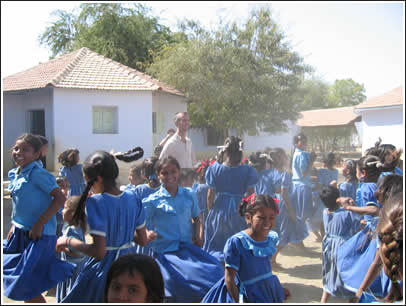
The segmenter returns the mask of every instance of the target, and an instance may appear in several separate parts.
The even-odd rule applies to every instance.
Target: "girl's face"
[[[134,271],[132,275],[127,271],[112,279],[108,289],[107,296],[107,303],[147,303],[147,296],[148,292],[144,282],[143,276],[139,272]]]
[[[348,169],[346,164],[344,162],[344,165],[342,169],[342,174],[345,178],[349,173],[349,169]]]
[[[361,170],[358,166],[356,169],[356,175],[358,180],[364,179],[366,176],[366,174],[365,170]]]
[[[251,224],[252,235],[254,240],[260,241],[264,241],[271,230],[275,224],[276,216],[275,212],[272,208],[266,207],[259,207],[253,216],[246,214],[245,218],[248,224]]]
[[[62,216],[64,221],[68,224],[70,224],[71,221],[74,214],[74,209],[71,208],[66,205],[66,202],[62,211]]]
[[[16,164],[21,168],[23,168],[32,162],[38,159],[41,153],[41,151],[35,152],[34,148],[30,145],[22,140],[17,140],[12,152],[12,156]]]
[[[161,181],[165,188],[168,189],[176,188],[178,184],[178,180],[180,175],[180,169],[177,168],[176,165],[172,164],[173,163],[169,163],[163,167],[160,171],[158,175],[158,177]]]

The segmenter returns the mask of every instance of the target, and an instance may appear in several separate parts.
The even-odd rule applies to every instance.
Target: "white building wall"
[[[152,95],[150,91],[109,91],[56,88],[54,94],[54,111],[55,141],[55,150],[57,154],[69,148],[76,147],[80,152],[81,162],[91,153],[96,150],[104,150],[110,152],[113,148],[115,152],[123,152],[140,145],[144,150],[144,156],[150,156],[153,150],[152,141]],[[114,106],[118,107],[118,134],[93,134],[92,127],[92,106]]]
[[[371,147],[375,144],[379,137],[382,139],[382,143],[391,144],[395,145],[396,147],[405,149],[404,142],[404,136],[405,129],[403,121],[403,104],[402,106],[384,109],[386,108],[364,110],[360,111],[362,118],[362,152]]]
[[[23,91],[16,93],[3,93],[3,165],[3,175],[7,173],[12,167],[12,162],[10,150],[15,143],[15,139],[22,134],[29,131],[28,111],[33,110],[44,110],[45,120],[45,135],[49,142],[49,151],[46,159],[51,161],[53,153],[53,135],[52,118],[53,114],[52,105],[52,88],[46,88],[37,90]]]

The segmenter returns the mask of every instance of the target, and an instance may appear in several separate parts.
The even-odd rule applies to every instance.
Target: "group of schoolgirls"
[[[322,262],[323,288],[322,303],[327,302],[330,296],[348,298],[350,302],[365,302],[381,300],[387,296],[394,286],[398,287],[397,281],[395,286],[385,274],[379,254],[379,240],[376,234],[376,230],[379,220],[379,214],[382,206],[386,204],[388,198],[403,192],[403,181],[402,172],[398,166],[401,152],[391,145],[378,143],[372,148],[367,150],[366,154],[357,161],[349,160],[344,161],[343,174],[348,181],[340,184],[338,189],[332,184],[321,188],[319,195],[321,201],[326,207],[323,212],[323,221],[325,233],[322,243],[323,258]]]
[[[143,170],[148,182],[135,187],[128,186],[123,192],[115,183],[119,173],[116,160],[133,161],[141,157],[143,152],[130,151],[123,154],[114,154],[103,151],[94,151],[80,166],[77,150],[63,153],[59,160],[72,159],[70,164],[62,163],[60,184],[65,190],[65,194],[58,185],[55,177],[45,169],[40,161],[42,144],[36,135],[24,134],[16,139],[12,154],[17,167],[9,172],[9,190],[13,201],[12,226],[7,239],[3,241],[3,277],[4,295],[14,300],[32,302],[46,302],[42,293],[58,285],[57,302],[74,303],[103,302],[105,298],[105,288],[107,272],[114,261],[123,255],[146,252],[158,263],[165,285],[165,299],[169,302],[214,302],[222,298],[241,301],[270,302],[281,302],[290,294],[272,273],[269,260],[275,250],[277,238],[272,230],[278,210],[276,200],[268,196],[254,194],[254,188],[257,182],[257,171],[249,165],[241,165],[242,143],[238,138],[232,137],[227,140],[220,155],[222,159],[210,165],[205,176],[208,185],[207,198],[208,214],[203,228],[197,195],[192,189],[179,186],[180,167],[176,159],[171,157],[160,160],[146,159]],[[79,182],[81,193],[74,196],[75,180],[69,181],[69,175],[76,171],[76,165],[82,169],[84,182]],[[63,206],[62,215],[66,225],[58,239],[56,235],[56,215]],[[146,171],[148,163],[154,165],[152,174]],[[66,254],[60,259],[55,254],[55,250]],[[91,242],[84,239],[85,232],[91,235]],[[65,177],[70,184],[63,183]]]

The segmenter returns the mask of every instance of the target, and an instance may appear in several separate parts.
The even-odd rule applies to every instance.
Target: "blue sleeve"
[[[97,196],[92,196],[86,200],[86,210],[87,220],[89,227],[89,233],[105,237],[107,230],[106,228],[107,224],[107,219],[108,219],[106,210],[104,208],[104,203],[100,203],[105,200],[101,196],[95,197]]]
[[[236,270],[237,271],[239,271],[240,265],[240,253],[239,249],[237,245],[238,241],[238,238],[232,237],[230,237],[226,242],[224,249],[224,255],[225,267],[230,267]]]
[[[270,238],[270,244],[274,247],[276,248],[277,244],[278,246],[279,238],[278,233],[274,231],[270,231],[268,235]]]
[[[361,194],[361,200],[364,206],[372,205],[380,207],[380,206],[377,202],[377,200],[374,194],[376,190],[372,185],[365,185],[363,189],[362,187]]]
[[[258,173],[255,168],[251,167],[253,166],[247,166],[249,167],[248,176],[248,188],[254,188],[257,183],[259,179],[259,177]]]
[[[209,166],[206,172],[205,177],[207,185],[212,189],[215,189],[215,181],[214,168],[216,164],[214,164]]]
[[[56,188],[60,188],[56,182],[56,178],[50,173],[46,170],[42,168],[38,168],[33,170],[31,176],[32,181],[35,185],[36,186],[44,192],[48,194],[53,190]]]
[[[135,223],[136,227],[136,229],[139,229],[145,226],[145,219],[146,221],[145,211],[142,202],[140,198],[134,194],[132,194],[136,199],[138,210],[137,219]]]
[[[291,183],[291,176],[288,172],[284,172],[282,175],[282,179],[281,188],[288,189]]]
[[[149,197],[142,199],[142,204],[144,212],[145,218],[147,224],[150,225],[152,224],[151,221],[154,214],[155,207],[152,200],[149,200]],[[149,229],[151,229],[150,227]]]
[[[84,235],[81,229],[75,228],[71,226],[69,226],[65,235],[66,237],[70,237],[75,238],[79,240],[84,241]]]
[[[191,214],[192,218],[198,217],[200,215],[200,211],[199,202],[198,200],[195,192],[191,192],[192,202],[192,207]]]

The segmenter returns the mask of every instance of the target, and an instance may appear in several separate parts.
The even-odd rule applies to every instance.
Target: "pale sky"
[[[185,18],[196,19],[207,28],[214,28],[220,19],[241,22],[248,17],[249,10],[258,5],[270,5],[274,10],[273,16],[286,35],[294,50],[304,57],[306,63],[314,67],[318,75],[331,84],[337,79],[351,78],[355,81],[365,86],[368,99],[382,94],[405,83],[405,75],[404,2],[269,2],[267,2],[196,1],[152,1],[145,4],[153,9],[152,15],[160,17],[160,22],[170,27],[172,31],[176,30],[177,21]],[[82,2],[70,1],[1,1],[1,69],[2,77],[23,71],[49,59],[50,53],[46,47],[39,45],[38,37],[52,19],[50,13],[57,9],[70,11]]]

